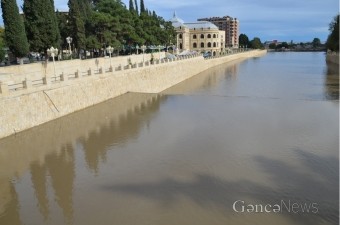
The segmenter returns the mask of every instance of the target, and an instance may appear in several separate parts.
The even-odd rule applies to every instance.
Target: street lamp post
[[[139,54],[138,49],[139,51],[139,45],[138,44],[136,45],[137,55]]]
[[[72,58],[71,44],[73,39],[71,37],[67,37],[66,40],[69,46],[69,52],[71,56],[71,60]]]
[[[143,52],[143,64],[144,62],[144,53],[146,49],[146,46],[144,45],[142,45],[141,48]]]
[[[54,75],[56,76],[55,60],[55,56],[58,55],[58,49],[53,47],[49,48],[51,49],[47,49],[47,53],[51,58],[52,56],[54,68]]]
[[[109,45],[106,49],[109,54],[110,60],[110,69],[112,67],[112,63],[111,59],[112,57],[111,56],[112,52],[113,54],[114,48],[110,46]]]
[[[159,55],[159,60],[161,60],[161,56],[160,51],[162,46],[160,45],[157,46]]]

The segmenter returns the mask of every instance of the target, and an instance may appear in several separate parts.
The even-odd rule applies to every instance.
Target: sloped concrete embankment
[[[56,68],[57,72],[50,72],[50,74],[34,74],[35,80],[32,80],[27,77],[22,77],[22,80],[16,80],[14,83],[9,80],[0,83],[0,138],[6,137],[16,133],[42,124],[69,114],[129,92],[154,93],[158,93],[191,77],[201,72],[217,65],[239,59],[261,56],[267,52],[254,50],[210,59],[205,59],[201,56],[192,56],[174,60],[155,60],[154,64],[139,62],[133,62],[124,66],[120,64],[116,67],[100,67],[92,68],[89,61],[89,66],[84,66],[73,71],[62,71]]]

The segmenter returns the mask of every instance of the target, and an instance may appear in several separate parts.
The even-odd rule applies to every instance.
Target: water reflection
[[[159,108],[161,102],[165,100],[166,96],[151,94],[128,94],[88,109],[73,114],[25,132],[20,133],[0,141],[1,152],[0,157],[0,194],[1,198],[0,205],[0,224],[20,224],[20,208],[27,203],[19,203],[17,193],[14,187],[29,170],[30,177],[38,208],[45,224],[51,219],[50,211],[53,204],[50,199],[54,199],[62,211],[65,224],[73,224],[73,214],[74,210],[73,203],[75,172],[75,150],[73,146],[80,143],[83,147],[85,158],[89,168],[97,173],[100,159],[104,159],[110,145],[121,145],[132,139],[136,139],[142,126],[147,125]],[[53,189],[53,195],[49,189]],[[32,203],[28,204],[33,207]]]
[[[124,224],[128,225],[143,224],[203,224],[254,224],[324,225],[338,223],[339,189],[338,152],[338,101],[334,93],[334,72],[330,67],[326,77],[323,73],[324,66],[321,54],[290,54],[280,53],[253,60],[232,62],[206,71],[171,88],[158,95],[150,94],[129,94],[0,141],[0,224]],[[281,201],[318,202],[319,214],[294,214],[285,212],[278,214],[236,214],[232,209],[232,203],[238,199],[257,204],[273,204]]]
[[[300,163],[316,173],[315,176],[307,176],[287,163],[261,156],[254,157],[255,161],[278,187],[272,189],[266,185],[262,185],[248,180],[232,181],[210,174],[193,174],[193,179],[189,182],[170,178],[156,182],[133,184],[123,184],[101,187],[105,191],[122,193],[138,196],[158,202],[165,208],[174,207],[180,202],[183,197],[189,199],[201,207],[208,209],[212,207],[222,208],[224,213],[237,217],[231,206],[235,200],[243,200],[249,203],[268,205],[280,204],[282,200],[288,203],[290,201],[304,204],[317,203],[318,213],[301,213],[301,211],[297,214],[284,210],[279,214],[290,218],[299,225],[338,224],[338,209],[339,204],[338,197],[338,179],[336,171],[329,171],[330,168],[337,168],[338,164],[337,159],[325,157],[321,157],[299,149],[295,149],[295,156],[300,159]],[[262,218],[259,222],[258,216],[250,214],[247,219],[243,218],[243,223],[256,224],[263,224]],[[320,175],[325,178],[321,183],[317,175]],[[323,167],[328,164],[328,168]],[[316,161],[319,166],[316,166]]]
[[[162,92],[164,94],[172,95],[175,94],[200,94],[207,91],[212,90],[222,82],[222,81],[227,80],[230,87],[237,81],[238,69],[240,65],[243,61],[241,60],[236,60],[231,62],[217,66],[212,70],[207,70],[197,75],[178,84]]]
[[[331,63],[327,63],[327,68],[325,76],[325,90],[326,88],[325,94],[325,98],[331,100],[339,100],[339,65],[338,65]]]

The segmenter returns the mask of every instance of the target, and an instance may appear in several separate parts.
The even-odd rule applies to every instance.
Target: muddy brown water
[[[339,199],[339,71],[337,66],[326,65],[324,53],[269,53],[262,57],[229,63],[211,69],[159,94],[143,94],[131,93],[7,138],[0,140],[0,225],[29,225],[49,224],[110,225],[180,225],[269,224],[310,225],[338,224]],[[280,210],[274,213],[277,206]]]

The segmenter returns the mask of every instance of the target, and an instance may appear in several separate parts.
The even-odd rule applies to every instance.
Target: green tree
[[[30,45],[32,51],[42,52],[46,52],[51,46],[60,48],[61,41],[60,36],[56,14],[54,10],[54,0],[24,0],[23,10],[25,17],[25,24],[27,35]]]
[[[69,22],[69,15],[66,13],[61,12],[57,11],[56,14],[57,19],[58,27],[60,31],[60,33],[62,45],[64,48],[68,48],[68,45],[66,41],[66,38],[71,35],[72,31],[72,29]]]
[[[254,49],[263,49],[264,47],[260,39],[261,38],[255,37],[250,43],[251,47]]]
[[[319,38],[314,38],[312,42],[313,47],[316,48],[320,46],[321,44],[321,42]]]
[[[245,34],[240,34],[239,37],[239,45],[242,46],[250,46],[250,44],[248,36]]]
[[[276,44],[274,43],[270,43],[269,45],[269,49],[276,49]]]
[[[0,62],[2,62],[5,58],[5,53],[4,46],[5,48],[4,37],[4,28],[0,27]]]
[[[286,42],[282,42],[282,43],[277,45],[276,48],[277,49],[288,49],[289,47],[288,43]]]
[[[131,12],[135,12],[135,10],[133,0],[129,0],[129,11]]]
[[[326,45],[327,49],[332,50],[330,51],[335,51],[339,52],[339,15],[335,16],[337,17],[334,17],[333,21],[330,23],[329,28],[330,33],[327,39]]]
[[[68,3],[69,9],[69,13],[70,25],[72,33],[70,34],[73,38],[73,42],[78,50],[84,49],[86,48],[85,21],[84,23],[85,17],[84,19],[85,15],[84,10],[82,13],[81,6],[79,3],[79,0],[69,0]]]
[[[138,5],[137,0],[134,0],[135,4],[135,10],[137,14],[138,16],[139,14]]]
[[[5,37],[6,43],[10,50],[15,56],[20,58],[26,56],[29,51],[29,46],[26,35],[23,21],[19,14],[19,10],[17,4],[15,0],[1,0],[1,6],[3,14],[3,19],[5,27]]]
[[[140,0],[140,14],[148,13],[147,12],[144,4],[144,0]]]

